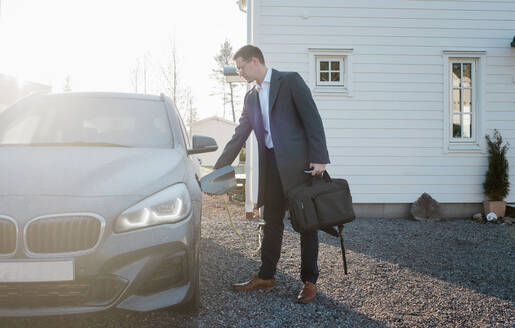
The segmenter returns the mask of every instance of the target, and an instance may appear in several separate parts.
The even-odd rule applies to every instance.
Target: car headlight
[[[180,183],[170,187],[151,196],[124,211],[115,221],[114,231],[118,233],[166,223],[174,223],[184,219],[191,213],[191,200],[190,195],[185,184]]]

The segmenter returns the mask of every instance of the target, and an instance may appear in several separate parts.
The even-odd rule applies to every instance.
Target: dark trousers
[[[273,149],[266,149],[266,177],[264,203],[264,213],[263,215],[265,223],[263,234],[263,239],[261,253],[261,265],[258,276],[263,279],[270,279],[274,278],[278,261],[280,257],[281,247],[284,228],[283,220],[285,215],[286,206],[286,202]],[[316,283],[318,276],[318,268],[317,264],[318,254],[318,231],[316,231],[301,234],[301,280]]]

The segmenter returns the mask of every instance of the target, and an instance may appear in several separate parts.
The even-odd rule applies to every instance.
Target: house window
[[[475,81],[476,79],[475,74],[476,70],[475,61],[471,60],[466,60],[452,59],[450,64],[451,74],[451,81],[449,81],[452,102],[451,105],[452,120],[451,138],[455,141],[466,141],[475,139],[476,131],[475,132],[476,108],[476,103],[475,98],[476,92]]]
[[[308,48],[309,62],[309,67],[308,71],[309,75],[309,84],[314,94],[335,93],[350,96],[350,62],[353,49],[332,49]]]
[[[316,56],[317,76],[317,86],[329,86],[333,85],[338,86],[344,86],[344,60],[343,56],[334,56],[330,57],[324,56]]]
[[[485,52],[479,51],[464,52],[452,51],[444,51],[444,107],[445,111],[444,120],[444,152],[481,151],[485,149],[483,133],[482,108],[484,86],[484,78]]]

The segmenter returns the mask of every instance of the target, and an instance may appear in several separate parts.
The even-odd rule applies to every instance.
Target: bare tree
[[[230,108],[232,112],[232,118],[233,122],[236,122],[236,114],[235,107],[236,103],[239,103],[239,92],[240,83],[227,82],[223,73],[223,67],[232,63],[233,52],[231,43],[226,39],[221,45],[220,50],[214,58],[216,63],[216,68],[212,70],[211,78],[217,82],[217,86],[212,94],[217,95],[221,95],[223,103],[223,116],[225,119],[225,108],[227,104],[230,104]]]
[[[141,60],[137,59],[136,60],[135,66],[131,69],[130,74],[131,72],[131,83],[133,87],[134,92],[137,93],[138,91],[138,82],[140,66],[140,61]]]
[[[133,88],[134,92],[138,93],[139,89],[146,95],[149,89],[149,85],[148,81],[150,80],[150,68],[151,59],[147,52],[142,57],[138,57],[134,66],[130,70],[131,80],[131,84]]]
[[[67,74],[65,78],[63,89],[63,92],[71,92],[72,90],[71,83],[71,79],[70,74]]]
[[[161,67],[162,75],[163,76],[165,93],[171,97],[176,106],[179,106],[180,98],[179,94],[181,91],[179,87],[180,83],[179,76],[180,78],[179,65],[177,51],[174,40],[170,39],[170,47],[169,56],[165,65]]]
[[[153,61],[151,55],[147,52],[142,56],[137,58],[134,66],[130,70],[131,82],[134,92],[139,93],[137,92],[141,90],[145,94],[151,92],[155,92],[155,84],[154,87],[148,82],[152,81]]]
[[[148,53],[145,53],[142,60],[143,64],[142,66],[143,74],[143,86],[144,94],[147,94],[147,88],[148,84],[147,82],[149,63],[149,57]]]
[[[194,103],[194,98],[192,94],[191,88],[187,87],[184,92],[185,108],[185,124],[187,125],[189,138],[191,139],[192,135],[192,125],[197,119],[197,109],[198,108],[194,107],[193,101]]]
[[[181,79],[180,58],[174,39],[170,39],[170,47],[166,63],[161,66],[162,79],[163,83],[161,90],[172,99],[188,129],[191,138],[191,124],[197,120],[197,110],[194,106],[194,100],[191,88],[183,84]]]

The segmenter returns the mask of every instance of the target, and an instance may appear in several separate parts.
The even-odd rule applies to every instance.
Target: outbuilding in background
[[[192,135],[199,135],[210,136],[216,140],[218,147],[218,151],[196,155],[201,161],[201,165],[211,167],[215,164],[222,152],[224,147],[231,138],[237,125],[237,123],[215,116],[207,118],[192,123]],[[239,158],[238,156],[232,164],[234,166],[239,165]]]

